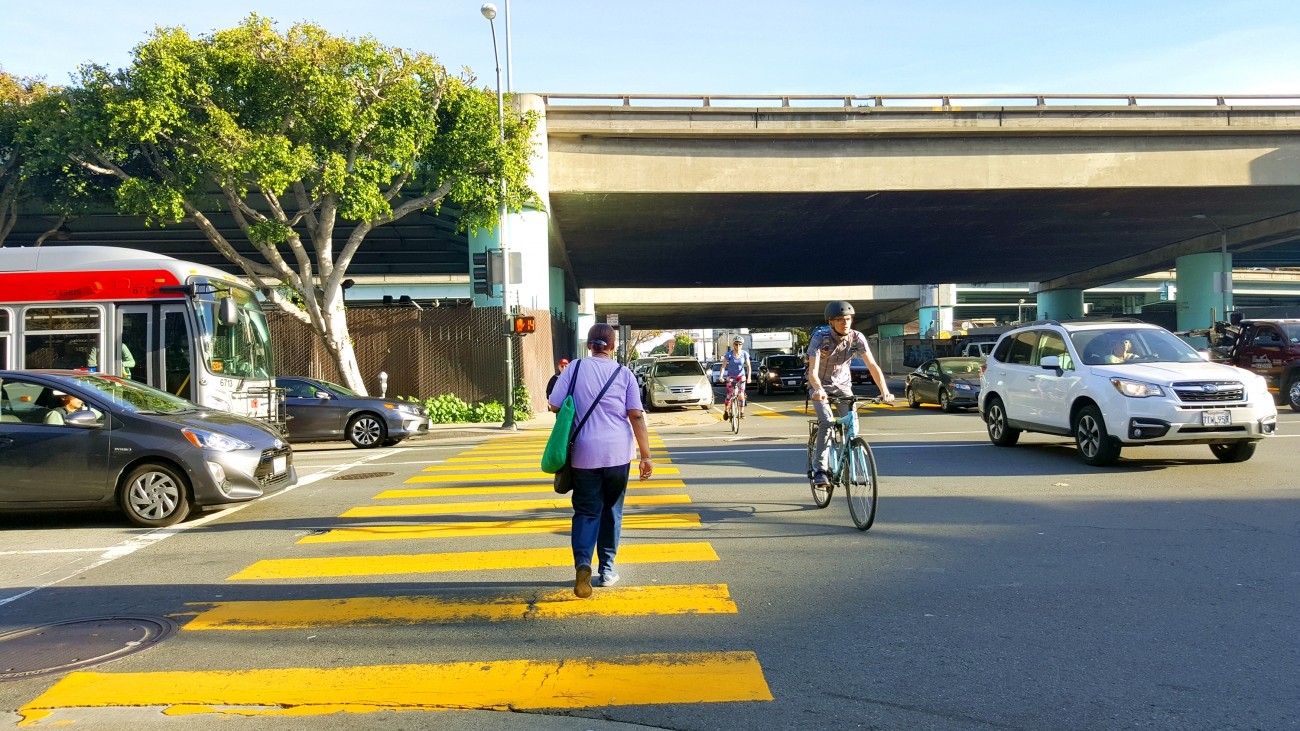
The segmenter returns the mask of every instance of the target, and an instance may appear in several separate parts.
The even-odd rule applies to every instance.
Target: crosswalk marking
[[[456,456],[446,458],[442,462],[451,464],[460,463],[475,463],[489,460],[499,462],[531,461],[540,462],[541,450],[535,451],[495,455],[463,456],[469,453],[464,451]],[[657,460],[667,457],[669,451],[662,449],[651,449],[651,456]]]
[[[497,458],[493,458],[489,461],[462,462],[453,464],[436,464],[423,467],[422,472],[454,472],[471,473],[478,471],[493,470],[503,472],[530,470],[536,470],[542,459],[538,456],[515,462],[503,461]],[[664,458],[654,458],[656,466],[667,464],[671,464],[671,460]],[[639,459],[629,461],[629,465],[639,463]]]
[[[429,539],[548,533],[562,533],[571,530],[572,518],[556,518],[508,520],[399,525],[352,526],[334,529],[322,534],[305,536],[297,542],[303,544],[415,539]],[[700,516],[694,513],[649,513],[623,516],[623,530],[658,529],[692,529],[701,527]]]
[[[423,474],[411,477],[404,482],[410,483],[417,482],[454,482],[503,479],[502,475],[496,473],[468,474],[463,472],[455,474]],[[522,471],[505,473],[504,477],[514,480],[531,479],[551,480],[555,476],[534,468],[534,471]],[[667,475],[679,475],[679,468],[668,466],[655,468],[656,474]]]
[[[529,493],[553,493],[553,484],[549,483],[534,485],[513,485],[433,488],[391,489],[377,494],[374,499],[387,499],[445,497],[475,495]],[[645,481],[630,481],[627,489],[662,489],[669,488],[680,489],[686,487],[682,480],[660,480],[652,479]]]
[[[566,547],[488,551],[276,559],[262,560],[229,577],[230,581],[287,579],[483,571],[505,569],[573,567],[573,549]],[[708,542],[688,542],[681,543],[632,544],[619,547],[618,564],[718,561],[719,557]]]
[[[27,718],[64,707],[96,708],[166,706],[169,713],[215,711],[227,706],[239,714],[304,716],[351,711],[466,709],[507,710],[774,700],[754,652],[659,653],[606,658],[570,658],[539,660],[492,660],[451,663],[311,668],[258,669],[237,671],[99,672],[73,672],[18,711]]]
[[[477,501],[446,503],[424,503],[420,504],[367,506],[350,509],[341,514],[342,518],[407,517],[412,516],[472,513],[476,514],[517,511],[546,510],[572,510],[571,499],[568,495],[545,499],[500,501]],[[674,505],[691,503],[690,496],[684,494],[666,495],[638,495],[625,497],[625,506]]]
[[[737,609],[725,584],[612,587],[597,591],[588,599],[577,599],[570,588],[538,590],[526,595],[417,596],[362,597],[276,601],[235,601],[196,605],[203,607],[183,628],[187,631],[220,630],[244,631],[319,628],[347,626],[379,626],[478,621],[507,621],[588,617],[640,616],[694,614],[736,614]]]

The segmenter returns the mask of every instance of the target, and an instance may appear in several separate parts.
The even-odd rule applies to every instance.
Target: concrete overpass
[[[574,289],[595,289],[596,314],[638,312],[637,327],[703,325],[729,297],[723,287],[809,287],[807,294],[785,293],[776,312],[746,303],[761,321],[796,312],[801,323],[841,286],[911,285],[941,282],[1037,282],[1042,290],[1089,288],[1175,266],[1182,255],[1218,251],[1224,241],[1237,266],[1248,266],[1252,255],[1296,265],[1300,256],[1300,98],[1046,96],[840,97],[575,96],[543,95],[553,261],[568,262]],[[885,296],[876,317],[898,309],[899,301]],[[716,290],[706,297],[685,297],[682,288]],[[664,293],[656,309],[647,290]]]

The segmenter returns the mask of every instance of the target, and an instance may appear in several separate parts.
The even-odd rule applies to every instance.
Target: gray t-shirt
[[[814,329],[810,336],[807,353],[810,369],[815,355],[820,357],[817,376],[824,388],[846,394],[851,393],[851,373],[850,364],[853,357],[864,357],[869,351],[865,336],[859,331],[850,329],[843,337],[837,336],[829,325]]]

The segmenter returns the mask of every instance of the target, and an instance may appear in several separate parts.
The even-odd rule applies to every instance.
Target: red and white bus
[[[207,407],[260,418],[275,418],[274,373],[269,329],[254,290],[221,270],[139,250],[98,246],[57,246],[53,247],[0,248],[0,369],[72,368],[112,373],[173,393]]]

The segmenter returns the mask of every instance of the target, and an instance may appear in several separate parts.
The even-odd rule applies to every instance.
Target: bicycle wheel
[[[860,437],[855,437],[846,456],[848,463],[842,473],[845,479],[845,489],[852,518],[857,528],[864,531],[871,527],[875,518],[877,506],[877,471],[872,452],[866,441]]]
[[[738,434],[740,427],[740,398],[738,394],[732,397],[729,407],[731,416],[730,418],[731,427],[733,434]]]
[[[830,504],[833,487],[829,484],[822,487],[817,486],[814,480],[815,472],[815,450],[817,427],[816,422],[810,422],[810,430],[807,451],[807,463],[806,472],[815,505],[819,508],[825,508]]]

